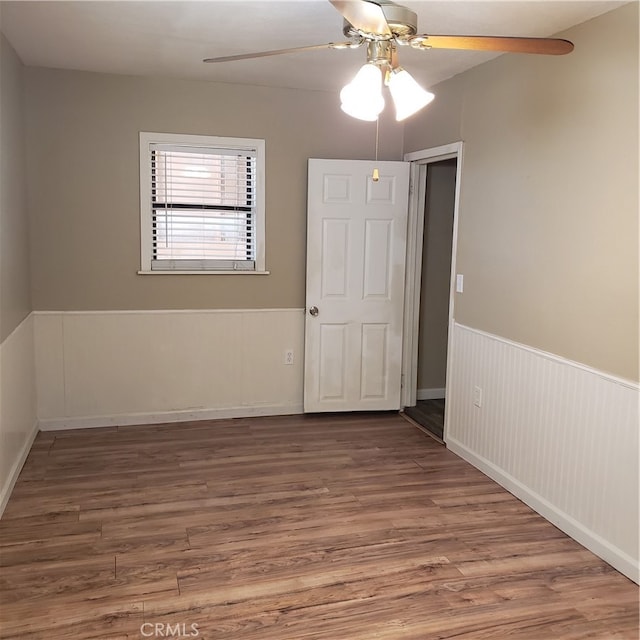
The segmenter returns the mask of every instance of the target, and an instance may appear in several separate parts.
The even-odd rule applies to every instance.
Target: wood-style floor
[[[374,415],[265,418],[159,426],[95,429],[39,434],[0,523],[1,557],[1,638],[73,640],[176,637],[216,640],[525,640],[638,639],[638,587],[397,414]]]
[[[445,399],[418,400],[415,406],[411,407],[405,407],[404,413],[434,436],[441,441],[443,440],[444,424]]]

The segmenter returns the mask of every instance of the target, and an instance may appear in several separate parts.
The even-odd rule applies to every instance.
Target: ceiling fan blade
[[[486,51],[494,51],[520,53],[562,55],[570,53],[575,46],[569,40],[549,38],[511,37],[495,36],[429,35],[420,35],[410,39],[410,46],[421,49],[452,49]]]
[[[374,34],[391,37],[392,33],[390,29],[381,6],[374,2],[369,0],[330,0],[331,3],[350,24],[358,30],[370,34]]]
[[[243,54],[204,59],[203,62],[208,63],[213,63],[237,61],[242,60],[259,58],[291,53],[331,48],[338,49],[355,48],[360,44],[349,41],[345,42],[324,44],[290,48]]]

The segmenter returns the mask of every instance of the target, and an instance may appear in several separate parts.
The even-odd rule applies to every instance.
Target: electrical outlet
[[[291,349],[287,349],[284,354],[284,364],[287,365],[293,365],[294,363],[294,351]]]
[[[474,406],[478,407],[482,407],[482,390],[480,387],[476,386],[474,387],[473,396],[473,402]]]

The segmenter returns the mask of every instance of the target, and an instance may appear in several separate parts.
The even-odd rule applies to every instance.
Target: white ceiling
[[[146,1],[13,1],[0,3],[1,29],[26,65],[138,75],[182,78],[308,89],[336,90],[346,83],[365,60],[365,50],[323,50],[219,64],[203,64],[202,58],[317,44],[343,40],[341,16],[327,0],[282,0]],[[418,33],[488,35],[549,36],[626,3],[613,1],[551,0],[445,0],[397,1],[418,13]],[[401,64],[427,87],[496,56],[490,53],[447,51],[419,51],[403,48],[399,51]]]

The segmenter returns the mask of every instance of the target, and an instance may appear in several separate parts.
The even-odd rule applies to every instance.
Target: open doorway
[[[451,158],[427,164],[424,206],[423,243],[418,330],[418,353],[416,406],[404,408],[407,415],[439,439],[443,439],[446,390],[447,347],[450,292],[452,243],[457,159]]]
[[[446,383],[449,342],[449,329],[453,319],[453,302],[458,191],[461,143],[414,154],[407,158],[412,164],[412,200],[410,206],[410,232],[408,246],[404,367],[405,384],[403,396],[405,414],[439,441],[446,441]]]

